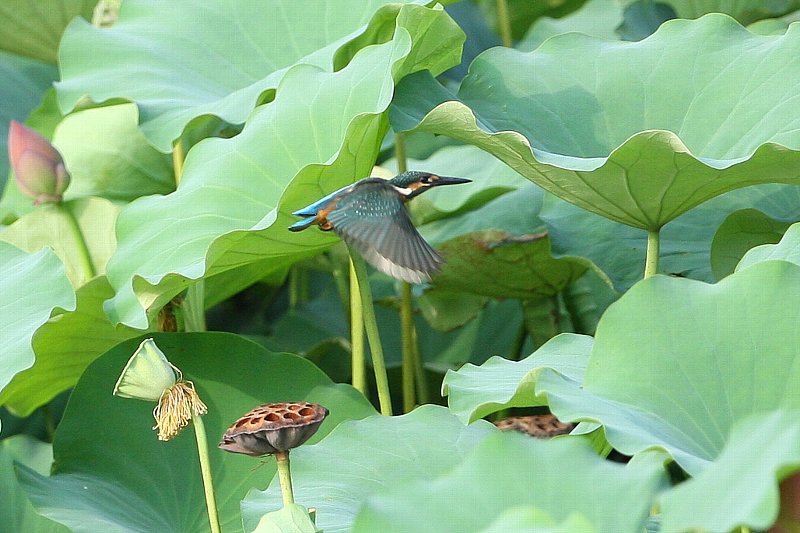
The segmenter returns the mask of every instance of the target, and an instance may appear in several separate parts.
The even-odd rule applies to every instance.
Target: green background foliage
[[[303,507],[316,508],[316,526],[325,531],[591,532],[731,532],[798,527],[793,484],[800,468],[797,316],[800,288],[797,102],[800,2],[603,0],[534,2],[522,0],[403,1],[275,0],[263,5],[243,0],[152,2],[40,2],[8,1],[0,10],[0,159],[0,515],[16,531],[210,531],[191,425],[171,442],[159,442],[151,429],[153,404],[111,396],[117,378],[142,338],[151,337],[210,407],[205,420],[222,531],[310,531]],[[438,188],[407,204],[414,224],[447,261],[429,283],[410,287],[370,270],[371,301],[361,303],[350,290],[347,252],[334,233],[287,231],[294,211],[368,175],[392,176],[404,167],[473,180],[470,184]],[[309,444],[291,452],[297,507],[283,505],[274,461],[224,453],[213,445],[237,418],[260,403],[298,400],[322,403],[331,413]],[[40,131],[60,151],[73,180],[62,203],[36,206],[18,189],[6,152],[12,118]],[[361,390],[350,385],[358,344],[350,332],[352,310],[369,310],[373,306],[387,364],[394,416],[377,415],[379,385],[370,376]],[[547,413],[577,426],[569,434],[544,442],[500,431],[489,422],[509,416]]]

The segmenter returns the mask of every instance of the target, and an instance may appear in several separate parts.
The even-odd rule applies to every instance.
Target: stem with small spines
[[[368,279],[366,265],[362,257],[354,250],[350,249],[351,260],[360,295],[360,301],[356,300],[351,301],[351,305],[360,305],[367,338],[370,346],[381,414],[389,416],[393,413],[385,361],[373,305],[372,294]]]

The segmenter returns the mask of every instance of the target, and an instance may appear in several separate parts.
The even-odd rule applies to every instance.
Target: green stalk
[[[515,338],[509,353],[509,360],[514,361],[519,361],[522,355],[522,351],[524,347],[525,342],[527,338],[528,334],[527,328],[524,319]]]
[[[397,163],[398,173],[404,173],[407,169],[407,159],[405,145],[404,135],[400,133],[395,134],[394,144],[395,156]]]
[[[187,288],[187,293],[182,305],[185,332],[191,332],[206,331],[206,327],[204,301],[204,279],[200,278]]]
[[[412,329],[412,346],[413,366],[416,380],[417,400],[418,405],[424,405],[430,402],[428,382],[422,362],[418,346],[417,334],[415,329]]]
[[[416,347],[414,332],[412,285],[403,281],[401,291],[400,310],[402,349],[402,381],[403,409],[406,413],[412,411],[416,403],[415,392],[415,356],[414,352]],[[395,155],[399,174],[407,171],[407,160],[404,135],[398,132],[395,136]]]
[[[202,417],[193,411],[193,422],[198,449],[198,453],[203,484],[210,526],[212,533],[221,533],[221,532],[210,467],[210,463],[206,433]]]
[[[496,0],[496,4],[498,23],[502,43],[504,47],[511,48],[513,43],[510,20],[509,16],[507,0]]]
[[[656,274],[658,270],[658,268],[660,241],[659,237],[660,229],[648,230],[647,239],[647,247],[644,274],[644,279],[652,276]]]
[[[361,256],[354,250],[349,250],[361,298],[361,305],[366,333],[370,346],[381,414],[388,416],[393,414],[390,392],[383,351],[381,343],[374,310],[371,289],[369,284],[365,262]],[[350,306],[359,304],[354,300]]]
[[[332,267],[332,275],[341,304],[345,315],[347,315],[349,322],[350,318],[348,312],[349,308],[349,297],[348,280],[343,268],[340,267],[338,263],[331,260],[331,263],[337,265]]]
[[[289,309],[292,310],[296,309],[301,299],[300,292],[300,282],[298,274],[298,268],[296,264],[290,269],[289,276],[289,286],[288,290],[289,296]]]
[[[74,214],[67,205],[61,203],[56,205],[64,216],[75,241],[79,260],[83,275],[86,281],[93,279],[96,275],[96,271],[92,262],[91,256],[83,233]]]
[[[277,468],[284,506],[294,504],[294,498],[290,470],[289,451],[282,451],[275,454],[277,464]]]
[[[364,333],[364,320],[361,302],[361,295],[352,256],[350,262],[350,300],[351,322],[351,361],[352,385],[363,394],[367,396],[365,350]]]
[[[185,157],[183,145],[180,138],[174,143],[172,155],[174,175],[176,187],[179,185],[182,177],[183,165],[184,159]]]
[[[402,283],[401,296],[400,311],[402,346],[402,377],[403,411],[407,413],[414,409],[416,400],[415,396],[414,355],[414,343],[413,345],[414,333],[412,289],[410,283]]]

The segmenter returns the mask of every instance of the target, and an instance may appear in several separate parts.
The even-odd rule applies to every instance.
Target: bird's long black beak
[[[464,178],[439,176],[439,179],[431,183],[432,186],[449,185],[468,183],[472,182],[472,180]]]

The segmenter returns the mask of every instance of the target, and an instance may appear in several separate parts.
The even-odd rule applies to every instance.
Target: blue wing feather
[[[293,212],[292,214],[296,216],[315,216],[319,210],[323,208],[327,205],[337,196],[345,192],[354,187],[357,184],[352,184],[341,188],[333,192],[311,204],[303,208]]]

